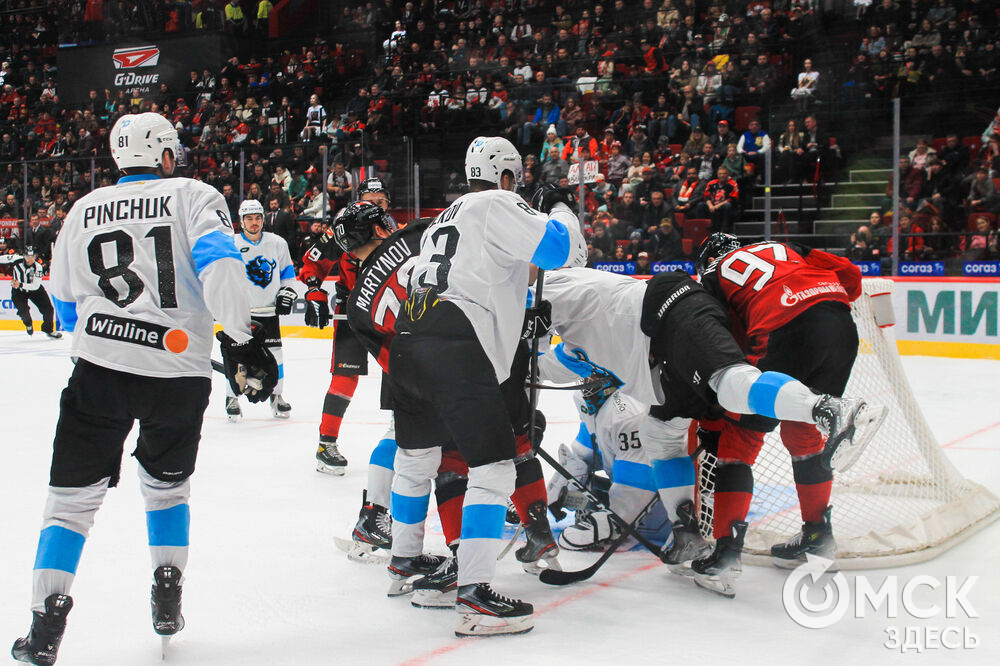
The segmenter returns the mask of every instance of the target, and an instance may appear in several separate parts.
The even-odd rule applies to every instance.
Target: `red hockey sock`
[[[461,533],[463,504],[468,480],[464,477],[455,477],[450,481],[435,488],[435,495],[442,529],[446,542],[449,546],[460,539]]]
[[[547,495],[540,462],[537,458],[531,457],[516,463],[516,472],[515,491],[510,497],[523,524],[528,521],[528,508],[533,504],[540,501],[547,505]]]
[[[323,413],[320,425],[320,437],[335,440],[339,437],[340,429],[344,415],[357,387],[359,379],[357,376],[332,375],[330,385],[324,401]]]
[[[823,520],[823,514],[830,502],[833,474],[820,463],[820,455],[814,455],[807,458],[793,461],[792,465],[794,478],[799,499],[802,518],[804,522],[819,522]]]
[[[722,537],[731,536],[731,523],[735,521],[743,521],[747,517],[752,497],[753,485],[753,478],[750,466],[743,463],[725,463],[719,465],[716,470],[716,486],[713,507],[713,536],[717,539]]]

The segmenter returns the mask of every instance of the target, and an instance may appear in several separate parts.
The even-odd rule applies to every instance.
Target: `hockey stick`
[[[540,448],[540,442],[535,428],[537,417],[538,383],[539,379],[538,368],[539,337],[533,337],[531,343],[531,353],[529,367],[529,401],[531,410],[530,421],[529,437],[532,448],[536,450]],[[538,268],[537,273],[534,303],[541,303],[543,296],[544,276],[545,270]]]
[[[579,384],[565,386],[549,385],[541,383],[528,382],[524,385],[529,389],[550,390],[563,390],[567,391],[584,390],[604,384],[604,380],[599,379],[585,381]]]
[[[544,569],[539,576],[539,580],[545,584],[561,586],[583,581],[591,578],[631,535],[623,531],[621,535],[611,543],[603,554],[591,565],[582,570],[574,571],[562,571],[554,569]],[[658,493],[654,495],[631,524],[634,526],[638,526],[655,503],[659,498]]]
[[[623,533],[633,536],[638,542],[663,561],[663,557],[658,546],[642,535],[628,522],[619,515],[607,507],[585,486],[571,474],[556,460],[547,452],[539,446],[535,452],[595,505],[597,510],[609,512],[611,518],[618,524]]]

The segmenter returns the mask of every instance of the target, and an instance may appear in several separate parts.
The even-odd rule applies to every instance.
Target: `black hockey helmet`
[[[333,237],[338,247],[345,252],[350,252],[376,237],[374,229],[376,225],[391,233],[395,231],[398,227],[392,217],[377,204],[365,201],[358,201],[348,205],[333,222]]]
[[[389,193],[383,180],[377,177],[370,177],[362,181],[359,186],[358,191],[359,197],[366,193],[383,193],[389,199]]]
[[[23,255],[27,256],[35,256],[36,252],[34,247],[30,245],[26,246],[25,246]]]
[[[709,235],[701,243],[695,263],[695,268],[698,275],[703,274],[711,262],[739,248],[743,245],[738,238],[731,234],[717,232]]]

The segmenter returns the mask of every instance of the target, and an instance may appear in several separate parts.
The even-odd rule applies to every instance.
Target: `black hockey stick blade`
[[[592,577],[611,557],[630,535],[627,531],[623,531],[621,535],[609,545],[605,551],[592,565],[577,571],[564,571],[552,569],[546,569],[540,573],[539,580],[548,585],[561,586],[584,581]],[[635,528],[641,522],[653,505],[659,499],[657,494],[653,496],[631,525]]]

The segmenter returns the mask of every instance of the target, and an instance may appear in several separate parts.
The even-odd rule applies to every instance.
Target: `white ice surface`
[[[536,607],[536,630],[519,638],[454,639],[454,612],[413,609],[406,600],[385,598],[386,576],[380,568],[352,563],[332,545],[333,534],[347,537],[356,518],[368,455],[388,421],[378,409],[378,376],[363,379],[345,420],[340,443],[351,464],[345,478],[326,477],[313,469],[319,415],[328,380],[330,341],[289,339],[286,343],[287,398],[294,408],[290,422],[272,420],[268,407],[244,405],[245,422],[233,426],[224,418],[222,378],[216,378],[193,482],[191,554],[184,594],[185,630],[173,640],[167,663],[182,665],[387,664],[766,664],[871,664],[903,660],[909,663],[1000,663],[1000,524],[995,524],[934,561],[893,571],[866,572],[871,579],[899,573],[902,582],[916,575],[980,577],[969,596],[979,618],[886,619],[885,610],[864,619],[848,618],[825,630],[800,629],[783,612],[780,593],[785,571],[747,566],[734,601],[697,589],[691,581],[674,577],[643,551],[618,554],[590,581],[565,588],[547,587],[522,572],[511,557],[499,564],[497,589],[532,601]],[[28,629],[31,572],[43,504],[59,394],[71,370],[67,342],[0,331],[0,420],[3,424],[0,496],[0,650]],[[143,511],[132,458],[125,455],[121,486],[110,493],[87,543],[72,592],[75,602],[59,658],[59,665],[120,664],[131,666],[160,663],[160,648],[149,622],[150,573]],[[911,357],[903,361],[928,420],[953,461],[967,476],[1000,494],[1000,362]],[[978,649],[901,654],[883,647],[889,625],[967,626],[981,639]],[[568,393],[547,392],[540,401],[549,421],[548,448],[575,435],[576,426]],[[560,557],[568,570],[587,566],[597,555],[577,552]],[[943,604],[943,594],[921,587],[916,599]],[[428,547],[443,552],[439,531],[431,532]]]

